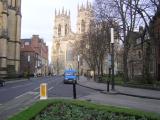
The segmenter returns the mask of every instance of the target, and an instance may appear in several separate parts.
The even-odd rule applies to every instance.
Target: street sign
[[[30,55],[28,55],[28,62],[30,62]]]
[[[42,100],[47,99],[47,84],[45,83],[41,83],[40,86],[40,99]]]

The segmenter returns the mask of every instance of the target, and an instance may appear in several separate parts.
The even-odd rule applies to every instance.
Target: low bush
[[[129,109],[103,105],[99,105],[91,103],[86,101],[82,101],[76,100],[75,101],[71,100],[57,100],[59,99],[55,100],[40,101],[34,104],[34,105],[9,119],[10,120],[159,120],[160,116],[154,113],[148,113],[136,110]]]

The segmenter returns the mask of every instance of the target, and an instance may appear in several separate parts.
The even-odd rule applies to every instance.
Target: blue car
[[[73,82],[77,83],[77,71],[72,69],[68,70],[65,70],[64,73],[64,83],[73,83]]]

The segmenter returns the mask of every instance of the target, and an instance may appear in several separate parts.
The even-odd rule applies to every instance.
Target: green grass
[[[109,106],[104,105],[100,105],[92,103],[85,101],[76,100],[72,100],[54,99],[56,100],[52,100],[40,101],[36,103],[29,108],[23,111],[9,119],[10,120],[95,120],[95,118],[98,120],[143,120],[159,120],[160,116],[160,115],[153,113],[145,112],[137,110],[124,108]]]

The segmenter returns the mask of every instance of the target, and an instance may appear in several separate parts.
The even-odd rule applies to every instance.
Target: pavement
[[[78,98],[78,99],[85,100],[96,103],[106,105],[113,106],[117,106],[123,108],[137,109],[137,110],[149,112],[156,113],[159,115],[160,115],[160,91],[144,89],[127,87],[119,86],[115,85],[115,89],[114,91],[110,90],[111,91],[107,92],[107,85],[103,83],[97,83],[91,79],[89,80],[86,78],[82,76],[81,76],[79,81],[78,79],[78,84],[81,86],[93,89],[97,91],[89,95]],[[111,90],[111,86],[110,84],[110,88]]]
[[[143,98],[158,100],[160,100],[160,91],[152,90],[137,88],[126,87],[115,85],[115,89],[113,92],[113,90],[109,90],[111,91],[107,92],[107,84],[102,83],[98,83],[94,81],[91,79],[88,80],[86,77],[82,76],[81,75],[79,82],[78,80],[78,84],[84,87],[90,88],[96,90],[100,91],[101,93],[108,94],[114,94],[123,95],[136,97]],[[111,85],[110,84],[110,89],[111,89]]]

